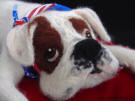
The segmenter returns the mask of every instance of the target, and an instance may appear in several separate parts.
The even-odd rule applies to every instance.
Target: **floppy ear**
[[[104,27],[96,13],[91,9],[87,8],[81,8],[73,10],[74,12],[81,16],[91,25],[94,30],[102,40],[109,42],[111,41],[111,39]]]
[[[30,26],[27,25],[29,24],[25,24],[23,25],[14,27],[16,28],[10,29],[12,30],[8,33],[7,40],[7,46],[9,53],[15,60],[24,65],[32,65],[34,60],[34,56],[33,47],[32,42],[33,44],[33,34],[36,27],[36,25],[34,24]]]

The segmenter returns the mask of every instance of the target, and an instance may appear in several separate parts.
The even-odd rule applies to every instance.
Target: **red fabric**
[[[122,70],[117,76],[112,79],[103,83],[100,85],[94,88],[83,90],[79,92],[72,98],[67,101],[135,101],[135,75],[134,75],[127,70]],[[38,79],[34,79],[24,78],[20,84],[19,83],[19,88],[26,96],[30,101],[50,101],[44,96],[43,96],[39,89],[38,83]]]

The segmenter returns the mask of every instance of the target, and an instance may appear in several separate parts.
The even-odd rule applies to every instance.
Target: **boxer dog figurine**
[[[39,84],[41,90],[44,95],[54,100],[66,100],[72,97],[77,91],[81,89],[93,87],[115,76],[119,68],[119,65],[123,65],[129,67],[133,70],[135,70],[135,51],[131,49],[116,45],[106,44],[112,41],[96,13],[92,9],[88,8],[83,8],[71,9],[67,7],[57,4],[47,4],[43,5],[35,3],[30,3],[12,0],[13,1],[4,0],[0,0],[0,82],[0,101],[28,101],[28,99],[18,90],[16,86],[21,80],[25,74],[23,67],[28,68],[31,66],[38,72],[40,81]]]

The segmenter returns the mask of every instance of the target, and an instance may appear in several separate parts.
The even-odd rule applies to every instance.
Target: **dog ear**
[[[29,24],[25,24],[23,25],[14,27],[16,28],[10,29],[12,30],[8,33],[7,40],[7,47],[10,55],[17,61],[24,65],[32,65],[34,60],[33,44],[32,46],[33,42],[33,34],[36,27],[36,25],[34,24],[31,26],[27,25]]]
[[[104,27],[96,13],[91,9],[87,8],[81,8],[77,9],[73,10],[73,11],[84,18],[91,26],[101,39],[105,41],[110,42],[111,40],[111,39]]]

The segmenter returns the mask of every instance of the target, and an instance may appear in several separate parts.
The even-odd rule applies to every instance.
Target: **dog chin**
[[[64,101],[70,98],[80,89],[77,88],[79,88],[78,86],[74,87],[72,85],[68,86],[69,85],[65,83],[63,79],[63,81],[55,81],[55,79],[48,77],[50,78],[46,77],[49,76],[44,72],[41,73],[40,83],[40,87],[42,91],[42,92],[49,100],[50,101],[50,100],[53,101]]]

